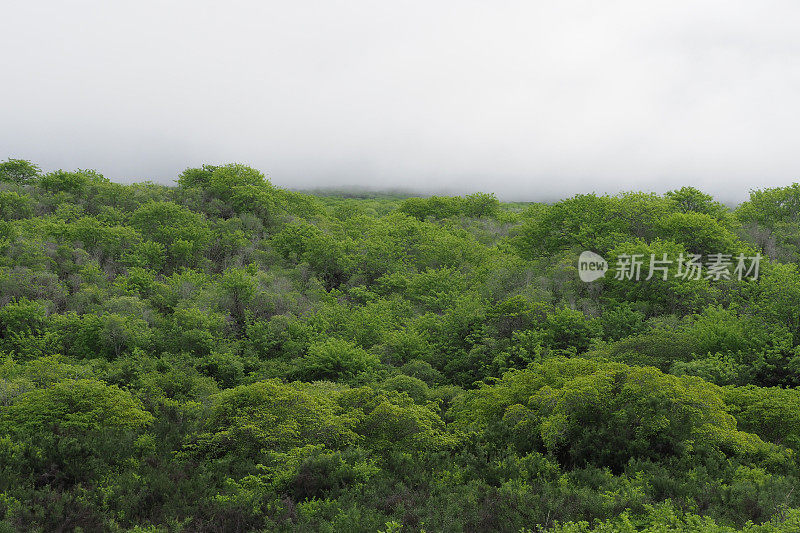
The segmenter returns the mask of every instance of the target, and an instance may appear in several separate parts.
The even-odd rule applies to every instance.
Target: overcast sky
[[[459,192],[492,191],[504,199],[545,199],[592,191],[643,190],[661,192],[689,183],[730,202],[745,198],[749,189],[800,182],[800,1],[720,1],[418,1],[129,1],[1,0],[0,11],[0,156],[35,160],[44,168],[95,168],[115,181],[172,181],[182,169],[204,163],[241,162],[259,168],[277,185],[294,188],[355,185]]]

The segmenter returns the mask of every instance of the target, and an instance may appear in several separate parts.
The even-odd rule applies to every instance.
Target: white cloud
[[[114,178],[172,180],[182,168],[207,162],[242,161],[265,170],[276,184],[295,187],[338,185],[496,191],[504,197],[528,199],[568,195],[581,191],[613,192],[624,189],[666,190],[685,184],[696,185],[726,200],[742,200],[749,188],[790,183],[800,175],[793,134],[800,118],[800,33],[800,4],[791,1],[433,2],[216,2],[200,1],[76,2],[11,0],[0,7],[5,29],[0,34],[0,155],[30,158],[47,168],[94,167]]]

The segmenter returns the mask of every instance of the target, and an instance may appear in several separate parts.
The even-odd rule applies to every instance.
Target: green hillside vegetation
[[[750,199],[732,210],[690,186],[662,195],[634,192],[611,196],[584,194],[553,203],[503,204],[491,194],[420,198],[398,194],[334,193],[303,194],[275,187],[257,170],[237,164],[186,169],[173,187],[146,182],[122,186],[91,170],[43,172],[29,161],[0,162],[0,531],[379,531],[635,532],[797,532],[800,524],[800,185],[751,192]],[[763,255],[758,278],[684,279],[669,269],[667,279],[580,281],[576,258],[588,249],[612,262],[621,254],[685,256],[695,254]]]

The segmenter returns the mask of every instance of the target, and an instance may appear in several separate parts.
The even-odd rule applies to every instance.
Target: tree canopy
[[[115,183],[93,170],[43,172],[31,161],[0,161],[0,531],[546,531],[552,533],[638,531],[794,532],[800,528],[800,240],[800,185],[752,191],[749,200],[732,209],[691,186],[662,194],[631,192],[614,195],[583,194],[552,203],[505,203],[490,194],[420,197],[372,193],[304,193],[276,188],[261,171],[237,163],[185,169],[174,186]],[[593,282],[581,281],[580,253],[590,251],[608,264]]]

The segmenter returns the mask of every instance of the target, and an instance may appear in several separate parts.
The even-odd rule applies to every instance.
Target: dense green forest
[[[122,186],[91,170],[43,172],[33,163],[11,159],[0,164],[0,531],[377,531],[678,532],[798,532],[800,522],[800,185],[752,191],[749,200],[732,209],[690,186],[664,194],[580,195],[553,203],[500,203],[492,194],[419,198],[394,195],[299,193],[273,187],[259,171],[237,164],[186,169],[172,187],[146,182]],[[640,281],[614,276],[614,257],[634,253],[648,257],[721,254],[762,258],[758,275],[685,278],[672,270]],[[590,284],[578,279],[578,255],[586,249],[607,258],[611,272]]]

